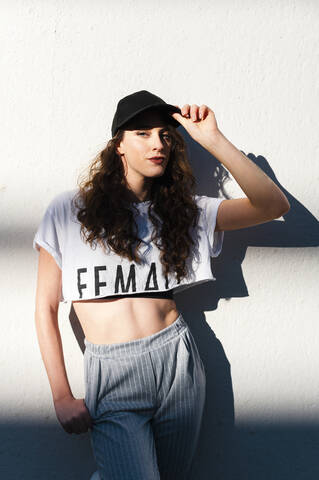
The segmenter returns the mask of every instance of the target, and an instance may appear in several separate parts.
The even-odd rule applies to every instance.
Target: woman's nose
[[[164,139],[163,140],[160,136],[156,135],[157,136],[154,136],[153,140],[153,144],[154,148],[155,146],[158,147],[162,147],[166,145]]]

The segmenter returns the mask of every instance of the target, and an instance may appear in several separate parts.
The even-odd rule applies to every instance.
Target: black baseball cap
[[[176,128],[182,125],[169,114],[170,111],[180,113],[181,115],[181,110],[173,105],[167,103],[159,97],[145,90],[141,90],[124,97],[118,102],[116,111],[112,123],[111,131],[113,138],[117,131],[117,130],[139,113],[150,108],[155,108],[162,112],[167,122]]]

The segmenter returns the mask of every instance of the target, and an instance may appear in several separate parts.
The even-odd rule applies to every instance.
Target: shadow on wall
[[[0,454],[0,480],[89,480],[92,473],[96,470],[88,434],[72,435],[66,433],[58,422],[48,422],[36,420],[30,420],[26,419],[6,422],[2,420],[0,426],[1,449]],[[54,414],[49,415],[53,418]]]
[[[230,366],[222,346],[209,325],[205,321],[204,312],[217,309],[219,298],[245,297],[249,296],[241,266],[249,246],[268,247],[315,247],[319,245],[319,221],[280,184],[265,157],[242,152],[269,176],[287,196],[291,208],[284,217],[284,221],[276,220],[248,228],[225,232],[222,253],[216,258],[212,259],[212,268],[217,282],[192,287],[193,296],[182,292],[176,296],[176,302],[191,330],[197,344],[206,370],[207,384],[206,402],[200,438],[190,478],[195,480],[269,480],[295,480],[319,478],[319,466],[316,458],[319,439],[319,425],[306,425],[289,423],[265,427],[262,418],[251,424],[242,424],[240,428],[235,426],[234,403]],[[198,194],[229,198],[225,192],[224,186],[230,175],[222,164],[185,133],[189,156],[197,182],[200,187]]]
[[[288,198],[291,208],[282,221],[278,220],[239,230],[225,232],[224,243],[220,256],[214,259],[212,266],[216,282],[196,286],[189,290],[176,294],[175,298],[177,305],[193,334],[206,370],[207,383],[206,394],[206,403],[198,448],[190,478],[196,480],[229,480],[233,479],[248,480],[299,480],[319,478],[319,466],[317,460],[319,437],[318,425],[310,426],[289,423],[265,428],[262,424],[235,426],[234,417],[234,401],[230,366],[222,346],[209,325],[205,321],[204,312],[216,309],[220,298],[245,297],[248,293],[241,267],[248,246],[271,247],[313,247],[319,245],[319,228],[317,219],[279,184],[273,171],[264,157],[248,154],[249,158],[253,161],[275,182]],[[83,442],[78,438],[74,444],[74,436],[65,435],[58,423],[54,429],[55,435],[61,436],[61,443],[54,441],[54,436],[49,427],[43,427],[42,435],[26,429],[20,424],[10,426],[9,436],[16,435],[19,440],[21,434],[32,439],[35,450],[41,452],[41,462],[36,466],[29,454],[27,462],[22,442],[20,452],[14,447],[12,454],[12,469],[17,468],[17,457],[24,461],[24,479],[43,478],[39,469],[50,464],[52,456],[60,459],[63,466],[59,478],[89,478],[83,467],[89,463],[91,474],[94,463],[87,434],[82,435]],[[196,193],[215,197],[219,196],[219,191],[226,199],[224,184],[229,175],[220,162],[190,138],[185,130],[180,127],[188,147],[189,157],[199,187]],[[84,351],[84,334],[72,307],[70,321],[81,350]],[[75,464],[83,474],[73,476]],[[6,472],[5,479],[19,478]],[[70,452],[64,449],[70,444]],[[57,478],[53,475],[44,478]],[[84,444],[87,449],[84,453]]]

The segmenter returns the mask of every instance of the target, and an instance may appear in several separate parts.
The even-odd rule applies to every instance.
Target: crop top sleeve
[[[221,202],[225,200],[224,198],[220,198],[205,196],[201,196],[203,203],[204,201],[206,224],[206,229],[211,257],[216,257],[221,253],[224,237],[224,231],[215,231],[217,214]]]
[[[39,225],[34,237],[33,242],[33,249],[40,251],[40,245],[45,249],[52,255],[60,269],[62,270],[62,257],[60,241],[59,227],[58,220],[55,207],[52,201],[51,201],[46,210]]]

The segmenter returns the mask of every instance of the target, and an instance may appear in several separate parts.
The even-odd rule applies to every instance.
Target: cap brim
[[[153,105],[148,105],[147,107],[143,107],[136,111],[123,122],[119,125],[118,124],[118,128],[120,128],[124,125],[130,120],[140,113],[144,111],[152,108],[155,109],[155,108],[167,113],[167,122],[171,124],[176,128],[182,125],[170,115],[169,116],[169,112],[174,112],[182,114],[181,113],[181,109],[170,104],[155,104]]]

